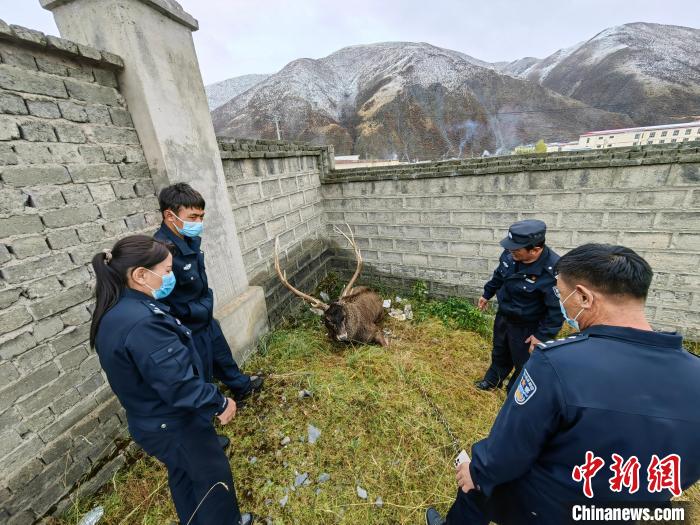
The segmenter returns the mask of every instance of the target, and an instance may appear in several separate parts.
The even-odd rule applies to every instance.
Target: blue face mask
[[[569,317],[563,304],[575,293],[575,289],[572,293],[567,296],[567,298],[562,301],[560,299],[560,308],[565,320],[568,325],[578,332],[581,329],[577,320],[578,316],[583,312],[583,308],[579,311],[573,319]]]
[[[162,276],[148,269],[145,269],[149,272],[159,276],[162,280],[161,286],[157,289],[151,288],[153,297],[157,300],[162,299],[166,297],[171,293],[174,288],[176,284],[176,279],[172,271]]]
[[[203,229],[203,221],[195,222],[191,222],[185,221],[181,219],[176,215],[174,215],[183,225],[182,229],[176,225],[175,226],[176,230],[182,235],[189,237],[194,237],[201,236]]]

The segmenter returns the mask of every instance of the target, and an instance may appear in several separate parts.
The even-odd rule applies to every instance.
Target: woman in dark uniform
[[[199,376],[202,365],[194,346],[190,330],[168,312],[168,307],[157,301],[168,295],[176,283],[172,270],[172,256],[167,245],[145,235],[135,235],[119,240],[112,249],[96,254],[92,261],[96,276],[96,304],[91,326],[90,343],[96,350],[111,387],[125,409],[130,433],[137,444],[167,466],[171,493],[181,525],[249,525],[253,519],[249,514],[240,516],[229,462],[218,441],[211,419],[215,416],[225,425],[235,416],[236,406],[233,400],[222,395],[215,385],[206,382]]]

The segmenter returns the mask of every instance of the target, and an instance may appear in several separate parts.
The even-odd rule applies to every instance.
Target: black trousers
[[[204,380],[210,382],[214,379],[221,381],[237,396],[245,395],[250,388],[250,377],[242,372],[234,359],[230,348],[221,329],[219,322],[215,318],[207,327],[192,334],[198,351],[206,369],[203,374]]]
[[[165,429],[161,432],[147,432],[131,429],[132,436],[145,452],[161,461],[167,467],[169,486],[180,524],[185,525],[192,518],[190,525],[239,525],[241,515],[239,509],[229,461],[219,443],[212,422],[195,415],[191,422],[178,429]]]
[[[514,369],[513,374],[508,383],[507,388],[508,392],[515,383],[529,357],[529,348],[530,344],[525,342],[527,338],[534,334],[538,327],[538,323],[517,323],[509,320],[501,314],[497,314],[494,322],[491,364],[483,379],[495,386],[500,387]]]
[[[457,496],[446,517],[446,525],[488,525],[492,522],[501,525],[531,525],[549,523],[555,523],[559,525],[566,525],[566,519],[559,521],[543,520],[539,517],[532,515],[523,504],[513,497],[509,492],[510,486],[497,486],[489,497],[478,491],[472,490],[465,494],[461,489],[457,489]]]

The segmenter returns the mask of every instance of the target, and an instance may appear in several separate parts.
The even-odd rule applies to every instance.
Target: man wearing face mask
[[[504,250],[491,280],[485,284],[483,296],[479,299],[478,308],[483,311],[492,297],[497,294],[498,310],[494,323],[492,357],[491,365],[482,380],[476,382],[477,389],[486,390],[500,387],[514,368],[506,389],[510,390],[533,349],[541,341],[551,339],[560,331],[563,320],[555,290],[555,266],[560,257],[545,244],[546,224],[539,220],[523,220],[510,226],[507,237],[500,242]]]
[[[177,283],[173,291],[162,301],[171,307],[171,313],[192,330],[193,338],[205,368],[203,375],[206,381],[219,380],[229,388],[240,409],[244,399],[262,388],[263,378],[256,376],[249,376],[241,372],[233,356],[217,320],[213,318],[214,300],[212,291],[208,285],[203,253],[200,248],[205,216],[205,201],[201,194],[185,183],[178,183],[162,189],[158,197],[163,220],[160,228],[154,236],[158,240],[173,244],[173,270]],[[220,435],[222,446],[228,446],[228,438]]]
[[[680,334],[654,331],[645,316],[645,304],[653,273],[648,263],[634,251],[622,246],[590,244],[576,248],[559,259],[557,285],[567,321],[582,332],[570,337],[538,344],[498,415],[487,438],[472,445],[472,461],[463,462],[457,469],[458,493],[445,522],[432,507],[426,514],[427,525],[487,525],[490,521],[502,525],[533,523],[559,525],[581,517],[581,506],[601,508],[610,503],[624,503],[639,508],[667,502],[700,480],[700,450],[696,444],[700,429],[700,411],[696,408],[700,393],[700,359],[683,348]]]

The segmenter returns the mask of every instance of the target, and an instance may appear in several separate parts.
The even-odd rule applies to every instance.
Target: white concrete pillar
[[[173,0],[40,0],[41,5],[52,12],[62,37],[118,54],[124,59],[125,67],[119,78],[120,89],[126,100],[157,188],[177,182],[187,182],[202,193],[207,203],[205,230],[203,241],[209,280],[215,294],[216,315],[238,358],[251,347],[258,335],[268,328],[263,289],[249,286],[244,266],[218,148],[191,33],[198,29],[198,22]]]

